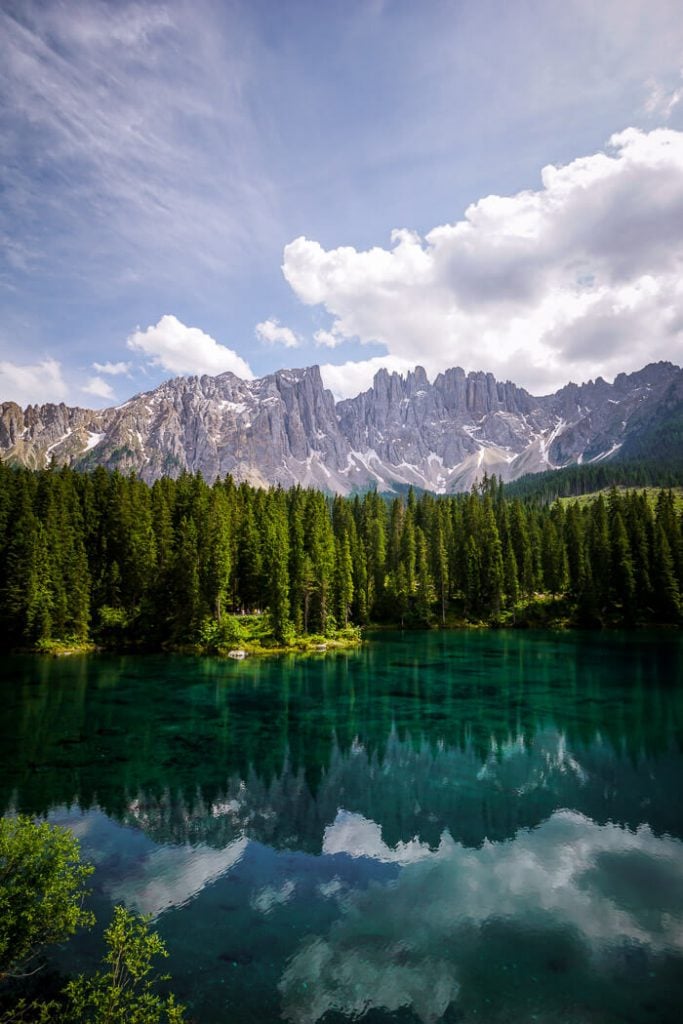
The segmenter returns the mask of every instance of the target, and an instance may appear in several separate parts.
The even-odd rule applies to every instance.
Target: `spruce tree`
[[[283,492],[278,490],[272,493],[267,516],[265,556],[267,571],[267,581],[266,600],[271,620],[274,638],[280,643],[287,642],[291,629],[289,614],[289,540],[286,507]]]
[[[416,576],[415,599],[415,615],[417,622],[421,625],[429,625],[433,617],[432,608],[435,598],[434,584],[429,567],[427,544],[423,529],[418,526],[415,531],[416,545]]]
[[[620,511],[616,511],[611,524],[611,565],[610,581],[613,603],[622,608],[624,620],[628,623],[633,622],[635,611],[635,576],[629,541],[623,519]]]
[[[675,572],[675,568],[670,546],[662,523],[658,521],[656,526],[655,537],[654,580],[655,612],[659,621],[670,623],[679,623],[681,618],[681,594]]]
[[[353,568],[348,535],[345,533],[336,544],[336,573],[335,584],[337,608],[337,621],[344,626],[348,625],[350,611],[354,593],[353,584]]]
[[[480,590],[482,606],[482,610],[487,614],[499,615],[501,609],[504,579],[504,570],[501,544],[491,498],[487,495],[484,500],[482,528],[480,550]]]

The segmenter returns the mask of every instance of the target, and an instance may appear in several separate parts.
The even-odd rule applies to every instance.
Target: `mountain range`
[[[93,410],[57,404],[31,405],[23,410],[12,401],[0,404],[0,458],[39,469],[52,461],[88,470],[98,465],[139,473],[148,483],[163,475],[178,476],[182,471],[199,472],[210,482],[227,474],[256,485],[311,486],[338,494],[371,488],[389,492],[410,485],[440,493],[468,489],[485,471],[510,481],[526,473],[642,454],[648,438],[666,438],[668,423],[679,423],[683,405],[683,371],[672,363],[659,361],[631,374],[620,373],[611,384],[601,378],[579,385],[570,383],[551,395],[536,397],[511,382],[499,382],[489,373],[449,369],[430,382],[422,366],[404,376],[381,369],[367,391],[338,403],[324,386],[318,367],[282,370],[256,380],[243,380],[228,371],[217,376],[174,378],[115,407]]]

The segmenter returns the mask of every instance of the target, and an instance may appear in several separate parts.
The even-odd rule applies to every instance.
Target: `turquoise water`
[[[116,901],[153,915],[169,947],[173,988],[200,1024],[256,1022],[447,1021],[679,1022],[683,1014],[683,643],[677,634],[566,634],[470,632],[379,635],[358,652],[240,662],[167,656],[4,659],[0,727],[0,801],[6,809],[45,815],[74,829],[96,867],[91,904],[104,924]],[[98,932],[76,940],[54,961],[61,970],[88,969],[102,953]]]

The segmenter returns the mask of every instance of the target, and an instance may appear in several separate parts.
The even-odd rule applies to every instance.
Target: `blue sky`
[[[535,0],[460,2],[389,0],[252,0],[151,3],[0,0],[0,400],[110,405],[176,374],[232,371],[258,376],[284,366],[322,365],[326,383],[340,396],[367,387],[380,364],[402,370],[419,362],[433,375],[449,365],[490,370],[541,393],[565,382],[637,368],[651,359],[681,360],[683,333],[683,28],[679,0]]]

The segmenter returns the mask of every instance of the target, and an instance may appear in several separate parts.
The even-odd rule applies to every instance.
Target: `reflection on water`
[[[48,813],[79,833],[85,853],[95,864],[93,903],[101,917],[119,900],[155,917],[170,947],[174,988],[201,1022],[288,1020],[296,1024],[349,1019],[412,1021],[526,1020],[674,1022],[683,1010],[683,879],[681,643],[677,637],[488,634],[385,636],[361,652],[336,657],[244,663],[174,658],[10,659],[4,667],[0,795],[7,807]],[[93,962],[99,951],[89,939],[77,943],[60,963],[70,968]]]
[[[406,865],[392,885],[375,885],[347,900],[342,915],[325,936],[315,936],[301,946],[285,970],[280,986],[286,1017],[301,1024],[317,1021],[330,1009],[356,1013],[375,1005],[395,1009],[409,1005],[423,1022],[438,1020],[463,987],[471,985],[472,958],[481,954],[489,929],[506,934],[510,942],[509,961],[524,955],[525,934],[531,932],[535,943],[547,938],[549,951],[536,967],[551,974],[575,972],[575,982],[589,970],[613,971],[625,953],[635,949],[653,964],[658,956],[679,956],[683,948],[683,845],[679,840],[655,837],[646,825],[635,833],[614,825],[599,826],[573,811],[558,811],[533,831],[522,830],[514,839],[470,849],[454,842],[446,832],[434,853],[419,848],[393,852]],[[378,841],[376,823],[358,818],[349,832],[346,820],[337,824],[342,833],[334,848],[340,852],[347,837],[356,856],[366,847],[367,856],[392,856]],[[555,946],[559,937],[568,948],[559,962]],[[553,992],[538,997],[551,1008]]]

